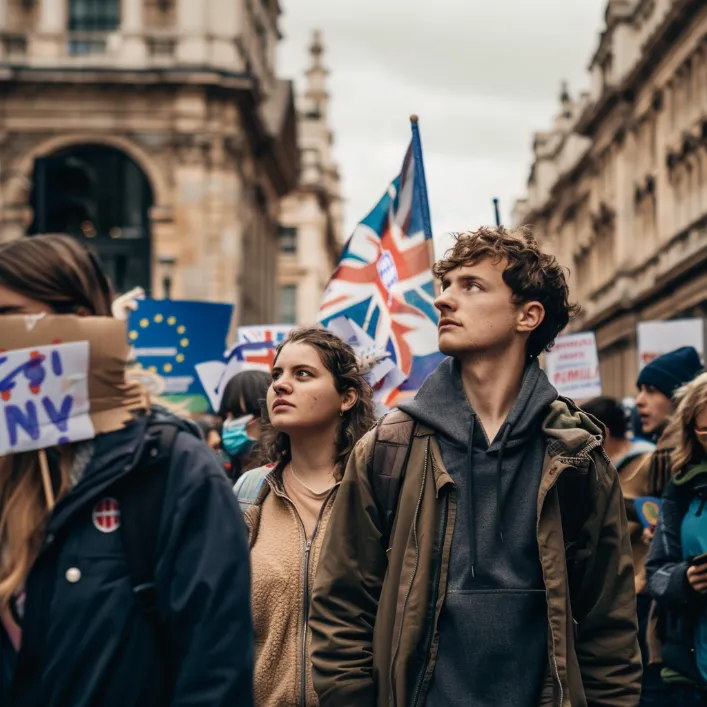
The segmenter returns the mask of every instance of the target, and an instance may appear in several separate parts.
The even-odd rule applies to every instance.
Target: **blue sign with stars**
[[[134,348],[137,361],[146,369],[158,374],[165,380],[165,396],[200,396],[204,402],[203,409],[208,409],[208,399],[195,370],[195,365],[214,360],[222,361],[233,312],[233,305],[190,301],[144,299],[137,302],[137,310],[131,313],[128,323],[129,341]]]

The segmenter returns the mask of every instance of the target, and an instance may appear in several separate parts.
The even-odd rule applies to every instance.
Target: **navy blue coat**
[[[120,532],[100,532],[92,515],[97,502],[110,495],[110,486],[125,474],[140,473],[136,467],[146,438],[147,422],[143,417],[122,430],[97,437],[93,457],[80,483],[58,503],[47,526],[44,545],[27,579],[22,648],[16,657],[6,635],[0,635],[0,705],[19,707],[152,707],[159,705],[199,707],[251,707],[253,658],[249,562],[246,530],[231,487],[212,452],[186,429],[176,435],[161,521],[156,572],[157,606],[165,624],[167,651],[161,646],[153,620],[135,605]]]

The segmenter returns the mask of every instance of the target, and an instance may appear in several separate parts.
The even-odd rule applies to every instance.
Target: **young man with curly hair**
[[[633,707],[639,703],[641,666],[638,648],[633,568],[624,507],[617,476],[601,446],[602,429],[570,401],[560,397],[538,365],[538,354],[550,348],[576,310],[570,303],[564,272],[553,256],[542,253],[530,232],[486,228],[458,235],[455,246],[433,268],[443,288],[435,304],[440,313],[439,349],[448,356],[411,401],[402,403],[360,442],[349,460],[320,560],[311,611],[313,677],[321,707],[502,707]]]

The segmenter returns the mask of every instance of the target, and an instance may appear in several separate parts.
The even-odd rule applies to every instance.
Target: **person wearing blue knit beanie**
[[[656,439],[662,434],[673,411],[673,396],[680,387],[693,380],[703,369],[698,352],[694,347],[686,346],[660,356],[645,366],[639,374],[637,382],[639,393],[636,399],[636,407],[639,414],[644,435]]]

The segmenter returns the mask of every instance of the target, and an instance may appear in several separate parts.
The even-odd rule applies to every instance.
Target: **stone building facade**
[[[315,33],[309,48],[311,64],[306,73],[306,90],[297,100],[297,120],[300,150],[300,171],[298,188],[282,200],[280,219],[280,250],[278,279],[280,303],[280,321],[284,323],[311,324],[316,322],[324,290],[337,263],[341,248],[343,228],[339,170],[332,153],[333,135],[328,118],[329,97],[326,88],[326,79],[328,72],[323,63],[323,45],[319,33]]]
[[[566,87],[562,94],[560,111],[551,129],[534,135],[534,161],[528,182],[528,196],[515,204],[514,223],[532,225],[545,246],[570,268],[571,295],[583,306],[583,314],[570,326],[573,331],[591,329],[596,332],[605,394],[617,396],[634,393],[637,373],[636,326],[639,321],[707,315],[707,4],[702,0],[610,0],[606,12],[606,26],[591,64],[591,90],[572,99]]]
[[[276,0],[0,0],[0,241],[31,233],[65,230],[95,245],[119,290],[141,284],[156,296],[234,302],[238,324],[272,322],[277,316],[277,295],[272,285],[277,275],[278,218],[281,198],[296,185],[299,159],[292,83],[277,77],[275,61],[280,9]]]

